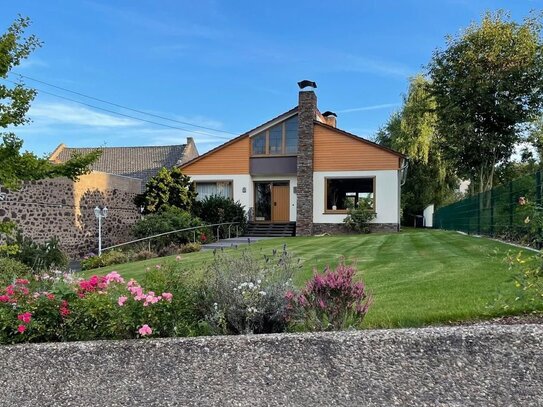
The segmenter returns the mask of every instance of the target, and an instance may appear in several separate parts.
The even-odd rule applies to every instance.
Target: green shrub
[[[373,210],[362,207],[352,208],[348,209],[348,216],[344,220],[345,225],[351,230],[356,232],[363,233],[370,233],[370,221],[376,218],[376,214]]]
[[[32,274],[32,270],[28,266],[21,262],[17,260],[10,258],[4,257],[0,257],[0,285],[3,286],[10,284],[17,278],[25,278]]]
[[[68,263],[68,256],[61,250],[59,239],[56,237],[52,237],[42,244],[34,243],[31,238],[23,236],[20,232],[16,236],[14,243],[18,246],[18,252],[11,257],[16,259],[37,271],[46,270],[53,268],[65,268]]]
[[[201,286],[201,300],[203,313],[214,332],[222,334],[238,334],[283,332],[285,328],[286,293],[292,289],[292,276],[301,266],[299,261],[292,258],[285,249],[278,254],[275,250],[272,256],[257,256],[248,250],[244,250],[236,256],[220,251],[215,253],[214,261],[205,271]]]
[[[87,256],[81,261],[81,266],[82,270],[88,270],[117,264],[121,264],[126,263],[130,261],[130,257],[125,253],[120,251],[114,250],[110,250],[102,253],[102,255],[100,256],[93,255]]]
[[[209,224],[216,224],[230,222],[238,222],[239,233],[242,235],[246,230],[247,224],[247,216],[243,206],[239,201],[235,202],[233,199],[217,195],[205,197],[202,201],[196,201],[193,207],[193,213],[205,222]],[[219,232],[221,238],[228,237],[228,226],[220,228]],[[231,233],[235,233],[236,229],[232,226]]]
[[[147,250],[141,250],[137,252],[136,252],[131,255],[131,260],[138,261],[145,260],[157,257],[157,254],[151,251]]]
[[[543,255],[541,252],[535,255],[527,256],[522,254],[522,252],[518,252],[517,254],[509,253],[506,259],[513,274],[513,280],[516,290],[514,298],[506,299],[503,305],[504,309],[514,309],[517,304],[529,304],[531,309],[538,310],[543,310]]]
[[[201,243],[197,242],[193,243],[188,243],[180,247],[180,253],[188,253],[197,252],[201,251],[202,246]]]
[[[145,218],[137,222],[133,229],[133,233],[137,238],[141,238],[182,229],[194,227],[203,225],[203,222],[198,218],[193,216],[188,212],[174,207],[170,207],[155,214],[146,215]],[[158,252],[159,250],[172,244],[179,245],[190,242],[194,237],[199,238],[202,234],[206,236],[212,236],[206,229],[200,229],[195,232],[189,231],[176,233],[152,239],[151,244],[154,251]]]

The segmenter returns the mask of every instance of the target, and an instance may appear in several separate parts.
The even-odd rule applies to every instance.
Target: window
[[[252,144],[252,155],[293,155],[297,153],[298,149],[298,120],[297,116],[295,116],[275,126],[252,137],[251,146]]]
[[[285,122],[285,152],[288,154],[297,153],[298,149],[298,118],[299,117],[295,116]]]
[[[253,154],[265,154],[266,152],[266,135],[264,132],[253,137],[252,142],[252,148]]]
[[[374,178],[326,178],[326,211],[341,211],[345,212],[348,208],[360,207],[374,210],[375,206],[374,187]]]
[[[269,131],[269,154],[282,154],[282,144],[283,132],[282,125],[272,127]]]
[[[208,197],[215,195],[223,196],[224,197],[233,198],[233,190],[231,181],[200,182],[196,181],[196,191],[198,194],[196,200],[200,201]]]

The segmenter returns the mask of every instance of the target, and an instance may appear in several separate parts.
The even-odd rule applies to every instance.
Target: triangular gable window
[[[296,115],[268,129],[254,135],[251,139],[251,150],[253,156],[262,156],[271,155],[275,156],[280,155],[296,155],[298,150],[298,117]]]

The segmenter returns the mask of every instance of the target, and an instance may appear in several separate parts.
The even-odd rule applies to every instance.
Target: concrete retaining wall
[[[543,405],[543,325],[480,326],[368,331],[320,334],[227,337],[23,345],[0,347],[2,366],[0,373],[0,404],[14,406],[127,406],[131,405],[162,406],[414,406],[536,406]]]

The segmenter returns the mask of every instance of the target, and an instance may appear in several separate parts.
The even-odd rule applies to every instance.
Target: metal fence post
[[[511,229],[513,226],[513,211],[514,207],[513,192],[513,183],[511,180],[509,183],[509,225]]]
[[[482,192],[478,194],[477,199],[477,234],[480,235],[481,233],[481,216],[483,200],[482,199],[484,192]]]
[[[541,171],[537,171],[535,175],[536,181],[536,201],[538,205],[541,205],[542,199],[541,183],[542,179],[541,175]]]
[[[494,189],[493,187],[490,191],[490,232],[491,236],[494,236],[495,232],[494,223]]]

